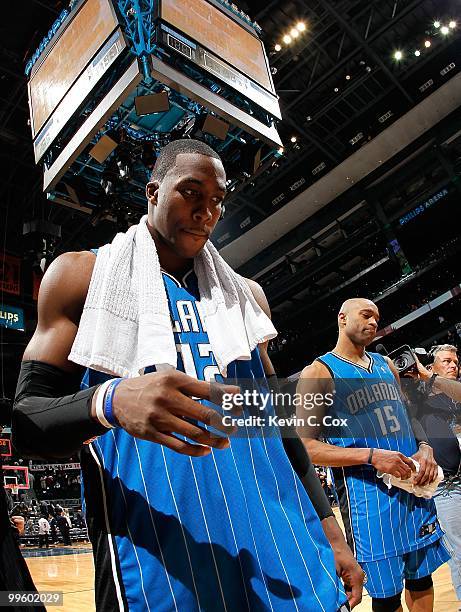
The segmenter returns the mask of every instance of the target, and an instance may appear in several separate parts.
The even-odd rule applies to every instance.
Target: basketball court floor
[[[82,545],[74,548],[60,547],[39,553],[36,549],[32,551],[23,549],[26,560],[39,591],[49,590],[62,591],[64,605],[60,607],[56,606],[50,607],[50,611],[81,612],[94,612],[94,568],[90,545]],[[434,612],[457,612],[459,606],[452,586],[450,572],[446,563],[434,575],[435,597]],[[358,612],[371,612],[371,600],[365,592],[362,603],[354,609]],[[335,509],[335,513],[341,525],[339,513]],[[405,604],[403,610],[407,610]]]

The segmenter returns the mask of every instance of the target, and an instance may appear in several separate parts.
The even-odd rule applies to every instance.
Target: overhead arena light
[[[452,20],[449,23],[449,28],[451,29],[455,29],[457,25],[456,21]]]
[[[391,117],[392,117],[393,113],[391,110],[388,110],[388,111],[379,117],[378,120],[380,123],[384,123],[386,121]]]
[[[298,22],[296,25],[297,30],[300,32],[301,32],[305,31],[306,27],[305,23],[303,22]]]
[[[434,28],[438,29],[442,26],[441,25],[440,21],[436,20],[435,22],[434,20]]]
[[[444,76],[453,69],[455,68],[456,64],[453,62],[452,62],[446,66],[440,71],[440,75],[443,76]]]
[[[363,132],[358,132],[353,138],[349,140],[349,143],[353,146],[358,142],[364,138],[364,136]]]
[[[417,57],[419,57],[421,54],[420,50],[416,49],[418,50],[415,50],[414,55]]]
[[[279,52],[281,49],[282,48],[280,44],[276,44],[274,47],[274,50],[277,52]]]
[[[297,38],[299,36],[299,32],[298,29],[294,28],[292,28],[290,32],[290,36],[293,38]]]
[[[419,87],[419,89],[421,93],[423,92],[433,85],[434,83],[433,79],[429,79],[429,80]]]
[[[292,39],[290,35],[286,34],[283,38],[283,42],[286,44],[290,44],[292,41]]]
[[[440,29],[440,30],[443,35],[447,35],[449,32],[449,27],[445,26],[442,26]]]
[[[403,55],[402,51],[398,50],[394,52],[394,59],[398,61],[402,60],[403,56]]]
[[[132,167],[130,155],[127,151],[123,151],[117,155],[116,164],[119,173],[120,179],[125,180],[129,180],[132,175]]]
[[[431,42],[430,40],[426,40],[424,43],[425,48],[430,48],[431,46]]]

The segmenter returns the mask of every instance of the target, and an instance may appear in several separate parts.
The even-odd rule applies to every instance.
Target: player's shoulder
[[[302,371],[299,377],[304,379],[313,378],[331,379],[332,377],[330,369],[319,359],[315,359],[312,363],[306,366]]]
[[[90,251],[83,251],[79,252],[67,252],[60,255],[53,261],[47,270],[42,280],[42,285],[46,286],[51,284],[55,290],[59,290],[60,286],[65,286],[73,292],[78,291],[83,287],[88,289],[96,259],[96,255]]]
[[[247,278],[242,276],[241,278],[246,282],[252,293],[254,298],[260,307],[269,317],[271,316],[269,304],[267,298],[263,289],[261,285],[257,282],[252,279]]]
[[[44,308],[58,311],[70,309],[78,311],[82,308],[88,291],[96,258],[95,253],[88,251],[80,252],[67,252],[60,255],[51,263],[42,280],[39,293],[39,313]]]
[[[67,274],[71,272],[75,275],[83,276],[89,273],[91,275],[96,259],[95,253],[91,251],[78,251],[73,252],[65,252],[58,256],[50,265],[46,273],[44,278],[51,275]]]
[[[393,365],[392,361],[388,356],[380,354],[381,353],[367,351],[367,355],[373,360],[374,364],[381,366],[386,366],[392,369]]]

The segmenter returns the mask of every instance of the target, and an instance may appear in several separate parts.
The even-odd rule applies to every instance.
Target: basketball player
[[[449,558],[441,542],[442,533],[437,521],[434,503],[395,487],[388,489],[377,473],[388,473],[406,480],[415,468],[412,458],[424,465],[424,475],[419,474],[419,483],[424,484],[435,477],[434,464],[430,447],[425,443],[418,448],[405,407],[400,398],[397,372],[389,358],[365,351],[376,335],[379,318],[378,308],[369,299],[349,299],[342,305],[338,316],[339,336],[334,350],[318,358],[302,372],[298,387],[300,393],[322,393],[324,398],[321,414],[314,415],[316,420],[300,432],[314,465],[332,466],[348,540],[367,577],[366,587],[372,598],[372,610],[390,612],[401,610],[401,595],[404,585],[407,607],[414,612],[433,610],[432,572]],[[341,426],[333,427],[335,417]],[[323,439],[319,440],[319,430]]]
[[[292,610],[333,612],[344,608],[346,600],[335,569],[349,585],[351,606],[359,602],[363,574],[339,536],[332,537],[333,555],[320,521],[287,458],[280,437],[231,438],[213,436],[205,426],[211,425],[228,434],[213,408],[190,399],[210,400],[210,385],[205,380],[206,372],[217,368],[197,304],[200,297],[192,260],[206,243],[221,214],[227,179],[219,156],[205,144],[190,140],[173,142],[161,151],[146,190],[148,202],[148,227],[159,255],[178,352],[178,370],[158,371],[149,367],[143,376],[122,380],[113,395],[113,417],[117,427],[109,431],[99,423],[96,406],[101,385],[108,375],[90,369],[84,372],[68,359],[78,327],[96,259],[93,253],[68,253],[58,258],[47,271],[40,290],[38,327],[26,351],[18,385],[13,424],[13,443],[26,455],[67,457],[80,449],[83,442],[97,435],[81,452],[88,527],[95,555],[96,601],[98,610],[213,611],[230,610]],[[265,375],[258,349],[253,350],[251,361],[235,361],[227,367],[232,378],[260,378]],[[83,375],[82,390],[77,392]]]

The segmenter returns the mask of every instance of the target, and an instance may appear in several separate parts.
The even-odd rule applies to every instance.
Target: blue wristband
[[[119,383],[125,379],[121,378],[116,378],[118,379],[114,379],[108,387],[105,394],[104,401],[104,407],[103,409],[105,418],[109,423],[115,427],[118,427],[119,425],[115,418],[113,414],[113,398],[115,390]]]

